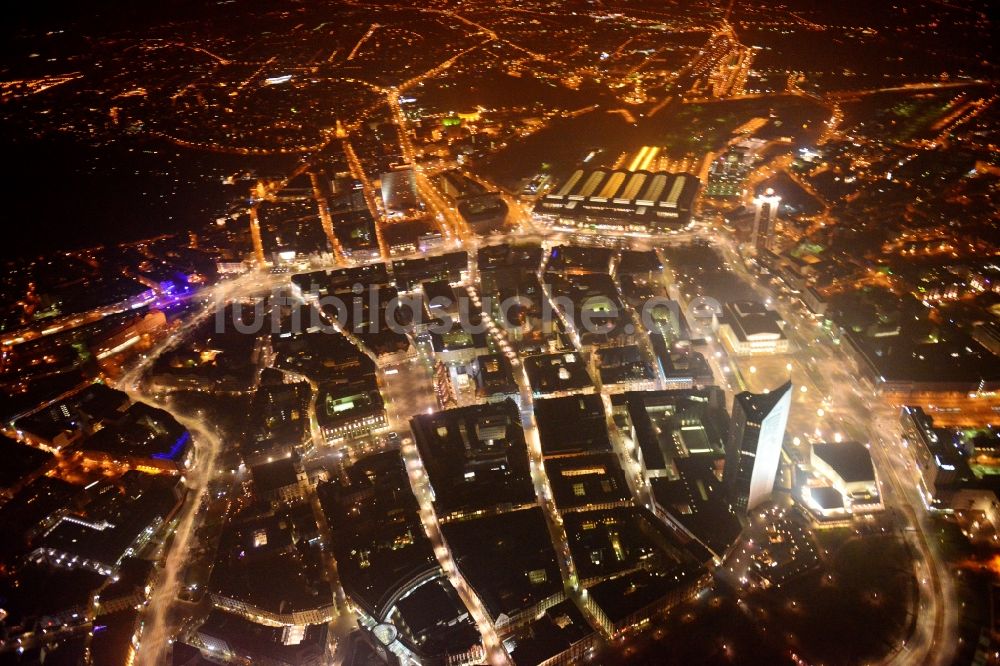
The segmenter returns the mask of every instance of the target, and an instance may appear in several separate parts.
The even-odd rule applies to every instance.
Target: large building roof
[[[405,466],[397,451],[387,451],[362,458],[331,482],[320,484],[317,490],[321,505],[331,527],[334,553],[342,583],[354,602],[379,619],[385,618],[394,602],[412,590],[414,585],[439,571],[431,543],[426,537],[419,519],[419,507],[411,491]]]
[[[563,511],[600,505],[610,503],[624,503],[630,500],[631,496],[625,476],[614,453],[605,452],[568,457],[550,458],[545,463],[547,476],[550,481],[554,499],[559,509]]]
[[[381,192],[386,208],[391,211],[398,211],[403,212],[417,208],[419,204],[415,175],[411,167],[388,172],[382,175]]]
[[[239,616],[213,609],[198,630],[200,636],[224,642],[234,653],[250,656],[253,660],[265,663],[284,664],[307,663],[311,660],[320,660],[325,647],[328,627],[324,624],[304,626],[304,634],[298,642],[286,642],[284,638],[288,631],[283,628],[266,626],[252,622]]]
[[[612,448],[607,431],[604,405],[599,395],[588,394],[536,400],[534,404],[537,427],[544,457],[553,457],[591,453],[611,452]]]
[[[663,470],[669,467],[674,459],[705,452],[721,453],[725,439],[728,434],[728,415],[725,409],[725,394],[718,387],[711,386],[699,389],[627,392],[619,400],[626,404],[636,440],[641,452],[646,470]]]
[[[525,371],[532,389],[536,394],[550,394],[565,391],[574,391],[585,390],[593,387],[593,382],[587,369],[586,363],[581,355],[575,352],[542,354],[528,357],[524,362]]]
[[[537,666],[546,662],[567,650],[574,644],[592,634],[593,630],[583,615],[570,598],[550,608],[516,633],[516,644],[511,654],[515,666]]]
[[[579,169],[573,172],[561,186],[541,199],[535,212],[569,218],[580,217],[651,223],[682,225],[689,221],[691,208],[700,186],[698,177],[687,173],[673,174],[662,172],[635,171],[602,168],[595,170]]]
[[[613,170],[600,169],[592,171],[577,170],[566,180],[560,188],[545,198],[554,200],[565,199],[578,201],[590,198],[607,201],[612,200],[622,203],[636,203],[649,206],[658,205],[669,207],[676,207],[680,205],[689,205],[697,190],[699,182],[695,176],[686,173],[676,174],[641,171]]]
[[[750,301],[739,301],[726,304],[725,309],[726,319],[739,339],[745,341],[749,339],[780,339],[784,336],[780,324],[781,318],[776,312],[766,309],[763,305]]]
[[[822,443],[813,445],[813,454],[827,464],[847,483],[875,481],[875,473],[870,453],[864,445],[858,442],[844,442],[842,443]]]
[[[92,568],[114,568],[145,530],[171,514],[178,502],[171,481],[158,477],[129,477],[126,492],[112,485],[97,486],[90,494],[91,500],[82,513],[64,515],[37,543],[39,548],[53,551],[52,557],[70,561],[75,558],[93,563]]]
[[[562,591],[563,585],[556,552],[553,547],[542,509],[537,507],[469,520],[447,522],[442,525],[442,532],[451,549],[459,570],[477,594],[491,617],[499,618],[501,614],[513,616]]]
[[[517,406],[511,399],[503,402],[469,406],[414,416],[411,420],[413,435],[435,497],[434,504],[439,515],[493,510],[497,508],[514,507],[532,503],[536,497],[531,479],[527,448]]]
[[[255,509],[248,509],[232,517],[222,532],[215,565],[212,570],[209,586],[211,592],[221,598],[238,601],[265,612],[280,615],[332,607],[333,597],[328,583],[322,580],[321,562],[315,550],[311,549],[307,541],[296,542],[293,531],[299,534],[307,525],[293,525],[290,514],[269,512],[262,513]]]
[[[685,587],[693,584],[699,572],[699,565],[686,563],[665,571],[653,571],[638,569],[622,576],[610,578],[587,589],[589,595],[610,621],[617,625],[636,613]]]

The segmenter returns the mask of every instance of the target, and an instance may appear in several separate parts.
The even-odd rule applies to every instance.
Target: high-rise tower
[[[758,195],[753,199],[754,209],[753,229],[751,241],[751,246],[758,250],[764,249],[771,250],[773,246],[774,229],[777,212],[782,198],[774,194],[774,189],[768,188],[762,195]]]
[[[726,461],[724,480],[730,504],[738,514],[744,514],[754,508],[771,494],[778,469],[783,439],[787,422],[792,393],[790,380],[777,389],[764,394],[743,392],[735,396],[729,437],[726,448]]]

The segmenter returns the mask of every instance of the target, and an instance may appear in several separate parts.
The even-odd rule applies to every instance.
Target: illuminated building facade
[[[784,322],[775,311],[767,310],[762,304],[746,301],[727,303],[724,308],[725,319],[718,329],[719,336],[730,352],[737,356],[784,353],[789,352],[789,342],[782,330]]]
[[[767,394],[740,393],[735,397],[729,438],[726,448],[726,461],[724,481],[728,492],[729,502],[738,513],[754,509],[771,494],[779,465],[781,449],[789,412],[792,385],[790,381]]]
[[[773,189],[768,188],[765,193],[754,198],[754,209],[753,228],[751,240],[751,246],[759,250],[764,249],[769,250],[773,249],[773,240],[776,217],[781,200],[780,196],[775,195]]]
[[[691,222],[692,209],[700,184],[698,178],[689,174],[654,173],[641,171],[603,170],[586,171],[581,169],[576,171],[555,191],[542,198],[534,210],[535,217],[551,226],[633,232],[662,232],[682,229]]]

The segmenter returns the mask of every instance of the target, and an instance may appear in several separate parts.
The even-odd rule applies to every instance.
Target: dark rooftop
[[[701,452],[722,452],[730,418],[725,409],[725,394],[716,386],[699,389],[635,392],[627,392],[617,401],[624,401],[627,405],[629,417],[647,470],[663,470],[676,458]]]
[[[564,520],[567,538],[580,579],[587,580],[596,577],[613,575],[641,566],[667,572],[689,559],[675,535],[655,515],[645,508],[624,507],[620,508],[565,513]]]
[[[477,386],[477,394],[481,397],[487,398],[496,395],[510,395],[518,393],[518,387],[514,378],[510,362],[502,353],[477,356],[475,377]]]
[[[228,598],[232,598],[273,613],[286,613],[329,606],[333,603],[330,585],[321,578],[323,566],[319,554],[305,542],[299,542],[291,520],[282,514],[270,512],[264,513],[248,510],[232,518],[223,531],[209,585],[212,592]]]
[[[90,653],[93,664],[127,664],[132,650],[132,638],[137,628],[140,616],[140,610],[133,608],[128,608],[108,615],[103,616],[94,621],[93,635],[90,645]]]
[[[557,272],[574,273],[609,273],[611,266],[611,261],[614,256],[614,251],[606,248],[565,245],[560,245],[552,248],[549,253],[546,270]]]
[[[725,319],[732,327],[734,332],[740,340],[746,340],[752,337],[765,335],[782,337],[783,333],[780,324],[781,318],[776,312],[766,309],[762,304],[750,301],[739,301],[725,304]]]
[[[848,331],[845,335],[845,340],[859,348],[880,377],[887,381],[916,382],[947,385],[951,387],[964,386],[970,391],[993,387],[1000,387],[1000,359],[957,328],[942,327],[934,340],[930,340],[917,324],[906,323],[895,335],[863,335]]]
[[[644,251],[632,250],[622,250],[620,254],[620,258],[616,273],[619,275],[625,275],[638,274],[652,272],[659,272],[663,270],[663,265],[655,251],[651,250]]]
[[[499,403],[471,406],[415,416],[410,420],[416,444],[435,495],[435,506],[440,515],[501,507],[513,507],[534,502],[535,494],[531,479],[526,445],[518,408],[511,399]]]
[[[250,404],[248,432],[245,455],[264,451],[277,447],[293,447],[302,443],[308,432],[308,421],[307,414],[311,391],[309,384],[305,382],[281,383],[274,385],[261,385],[256,391]]]
[[[422,584],[397,602],[397,612],[392,619],[395,624],[406,628],[405,635],[415,643],[417,653],[430,657],[462,654],[481,642],[481,637],[474,621],[449,580],[441,575]]]
[[[388,451],[363,458],[346,470],[346,479],[341,477],[319,486],[318,493],[333,534],[333,545],[341,580],[354,601],[379,617],[389,610],[386,606],[394,595],[410,583],[414,577],[438,569],[437,561],[419,519],[418,505],[411,489],[402,458],[397,451]]]
[[[71,558],[78,557],[82,560],[89,560],[111,568],[115,567],[146,529],[155,526],[170,515],[179,502],[173,486],[175,482],[165,477],[145,477],[142,484],[120,489],[111,485],[98,486],[87,493],[92,498],[79,514],[63,518],[36,543],[39,548],[52,549]]]
[[[618,384],[636,382],[653,381],[655,377],[653,368],[638,346],[634,345],[619,347],[604,347],[597,350],[598,360],[597,365],[600,371],[601,385]]]
[[[477,266],[480,271],[490,271],[506,267],[516,267],[526,270],[537,270],[540,264],[542,255],[542,248],[536,244],[501,244],[483,246],[477,252]]]
[[[608,503],[625,502],[631,500],[631,496],[625,476],[614,453],[605,452],[566,457],[549,458],[545,462],[546,475],[552,488],[554,501],[559,509],[563,511]]]
[[[255,490],[259,495],[267,495],[287,486],[294,485],[297,481],[296,460],[292,457],[284,457],[279,459],[251,466],[250,470]]]
[[[21,444],[5,436],[0,435],[0,459],[3,463],[0,467],[0,490],[12,487],[47,464],[54,458],[51,454],[33,447]]]
[[[0,541],[0,561],[4,562],[26,551],[29,539],[48,526],[50,516],[69,507],[74,497],[78,495],[82,489],[59,479],[43,476],[20,490],[15,497],[0,507],[0,532],[5,536]]]
[[[515,637],[517,645],[511,654],[515,666],[536,666],[565,651],[578,642],[594,633],[586,619],[572,600],[568,599],[546,610],[543,614],[516,632]]]
[[[553,301],[566,317],[571,320],[584,345],[620,344],[632,337],[628,327],[630,319],[626,313],[620,295],[613,279],[604,273],[569,274],[564,276],[556,273],[547,273],[545,277],[552,295]]]
[[[608,436],[604,404],[600,395],[590,394],[535,400],[535,416],[543,454],[546,458],[550,457],[612,451],[610,440]]]
[[[191,434],[167,411],[142,403],[134,403],[120,420],[104,427],[78,445],[82,449],[92,451],[100,451],[116,458],[149,458],[180,463],[185,457],[191,445]]]
[[[846,483],[871,481],[875,481],[875,473],[870,452],[862,443],[854,441],[838,443],[818,443],[813,445],[813,453],[827,463]]]
[[[814,487],[808,489],[810,497],[817,505],[823,509],[840,509],[844,508],[844,497],[839,491],[831,487]]]
[[[20,628],[31,629],[35,621],[40,621],[47,616],[55,617],[67,612],[79,612],[82,621],[94,593],[108,578],[87,569],[62,569],[30,564],[18,569],[17,575],[0,575],[0,593],[7,616],[0,626],[10,629]]]
[[[742,530],[738,517],[731,511],[725,498],[718,470],[722,465],[722,457],[711,454],[701,454],[685,458],[679,458],[674,462],[679,476],[675,479],[651,478],[650,482],[655,500],[673,520],[679,523],[705,546],[718,556],[723,556],[735,542]]]
[[[51,439],[66,431],[74,431],[110,420],[116,420],[129,403],[128,395],[100,383],[94,383],[62,400],[58,400],[35,413],[18,420],[16,424],[17,429]]]
[[[540,266],[543,253],[542,248],[536,244],[501,244],[481,247],[478,252],[477,267],[480,273],[482,294],[495,294],[505,285],[516,284],[526,276],[533,276]]]
[[[424,281],[429,280],[445,279],[451,282],[457,281],[462,273],[468,271],[468,254],[464,251],[460,251],[425,257],[421,257],[409,259],[401,259],[392,261],[392,271],[397,287],[401,290],[408,291]]]
[[[579,353],[571,351],[564,353],[553,353],[530,356],[524,360],[524,367],[534,394],[545,394],[592,389],[593,383],[584,360]]]
[[[645,570],[640,570],[596,584],[587,590],[590,596],[612,623],[616,624],[625,620],[634,613],[662,600],[673,592],[694,582],[699,569],[695,565],[676,566],[673,570],[656,572]]]
[[[322,658],[325,652],[328,628],[326,624],[308,625],[304,628],[304,634],[295,642],[287,642],[290,633],[288,628],[266,626],[251,622],[241,617],[213,609],[196,632],[226,643],[233,653],[253,663],[284,664],[290,665],[311,663]]]
[[[556,553],[553,549],[542,509],[537,506],[529,509],[468,520],[448,522],[442,525],[443,534],[452,551],[458,568],[479,597],[494,620],[502,614],[512,616],[561,591],[563,586]]]

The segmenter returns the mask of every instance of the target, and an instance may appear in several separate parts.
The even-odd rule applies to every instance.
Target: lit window
[[[539,584],[543,583],[547,581],[547,575],[544,569],[540,569],[536,570],[529,571],[529,579],[532,584]]]

